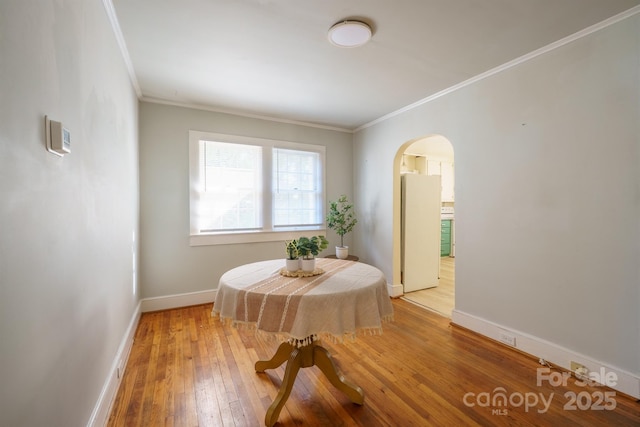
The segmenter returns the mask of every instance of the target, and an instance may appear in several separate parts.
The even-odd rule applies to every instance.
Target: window
[[[273,148],[273,208],[274,228],[278,228],[314,226],[318,227],[322,225],[323,211],[322,192],[317,190],[323,188],[319,178],[322,176],[321,167],[320,153],[289,149]]]
[[[259,230],[262,225],[260,196],[262,188],[262,149],[258,146],[235,144],[222,142],[201,140],[199,143],[202,185],[198,195],[197,214],[197,228],[200,233],[213,232],[251,230]]]
[[[324,228],[324,165],[325,147],[321,146],[191,131],[189,144],[190,154],[190,211],[191,245],[199,245],[284,240],[299,236],[301,230],[318,230]]]

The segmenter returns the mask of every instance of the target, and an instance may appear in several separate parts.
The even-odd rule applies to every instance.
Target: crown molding
[[[218,113],[269,121],[302,126],[322,129],[347,133],[354,133],[353,129],[344,128],[333,126],[314,123],[281,118],[245,112],[238,110],[226,109],[200,104],[179,102],[166,100],[166,99],[142,96],[140,97],[140,101],[158,104],[167,105],[213,112]]]
[[[515,59],[464,81],[406,106],[394,111],[354,129],[354,133],[409,111],[434,100],[456,91],[526,62],[532,59],[570,43],[640,13],[640,6],[636,6],[630,9],[577,32],[573,34]]]
[[[112,0],[103,0],[103,4],[110,22],[119,47],[132,84],[138,98],[139,100],[142,96],[142,92],[137,79],[135,72],[126,44],[124,37],[122,33]]]

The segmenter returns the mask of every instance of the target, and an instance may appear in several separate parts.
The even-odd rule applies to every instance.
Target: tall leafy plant
[[[357,219],[355,216],[353,205],[349,203],[346,195],[341,195],[337,201],[330,201],[329,207],[329,211],[326,218],[327,227],[335,231],[340,236],[341,240],[340,246],[344,248],[344,235],[352,231],[354,226],[357,224]]]

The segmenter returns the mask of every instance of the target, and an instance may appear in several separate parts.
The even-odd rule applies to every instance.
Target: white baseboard
[[[141,303],[139,302],[134,312],[124,336],[119,347],[105,383],[87,425],[89,427],[93,427],[104,426],[108,420],[113,402],[117,393],[121,380],[133,343],[135,333],[141,314]]]
[[[396,285],[392,285],[388,283],[387,285],[389,296],[392,298],[396,298],[402,296],[404,293],[404,289],[402,284]]]
[[[579,363],[588,368],[589,372],[598,373],[603,371],[607,373],[616,373],[617,379],[614,385],[609,385],[613,389],[640,400],[640,377],[620,369],[603,363],[555,344],[531,335],[507,328],[487,320],[454,309],[452,316],[452,323],[463,327],[500,342],[500,334],[506,334],[515,338],[515,343],[513,347],[536,358],[541,358],[554,365],[570,371],[571,361]]]
[[[108,420],[113,402],[117,393],[121,380],[133,343],[135,333],[141,314],[145,312],[162,310],[208,303],[215,301],[216,290],[205,291],[159,297],[142,299],[138,304],[129,324],[128,328],[122,340],[108,376],[100,395],[89,420],[86,427],[93,427],[104,426]]]
[[[141,311],[144,312],[156,311],[202,304],[210,303],[215,300],[216,290],[206,290],[208,291],[203,291],[157,297],[150,298],[146,298],[141,301]]]

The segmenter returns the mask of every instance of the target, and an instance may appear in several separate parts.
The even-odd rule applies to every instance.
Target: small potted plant
[[[294,272],[299,270],[298,245],[297,241],[295,239],[290,241],[285,241],[287,257],[285,261],[286,269],[287,271]]]
[[[348,246],[344,246],[344,235],[352,230],[357,223],[357,220],[353,209],[353,205],[348,202],[346,195],[341,195],[337,201],[331,201],[329,205],[329,211],[326,218],[328,228],[333,229],[341,238],[340,246],[336,246],[336,258],[345,259],[348,257]]]
[[[328,244],[328,240],[323,236],[315,236],[311,237],[300,237],[297,241],[297,247],[298,255],[303,258],[300,260],[301,265],[301,269],[306,272],[311,272],[315,270],[316,256],[323,250],[327,248]]]

